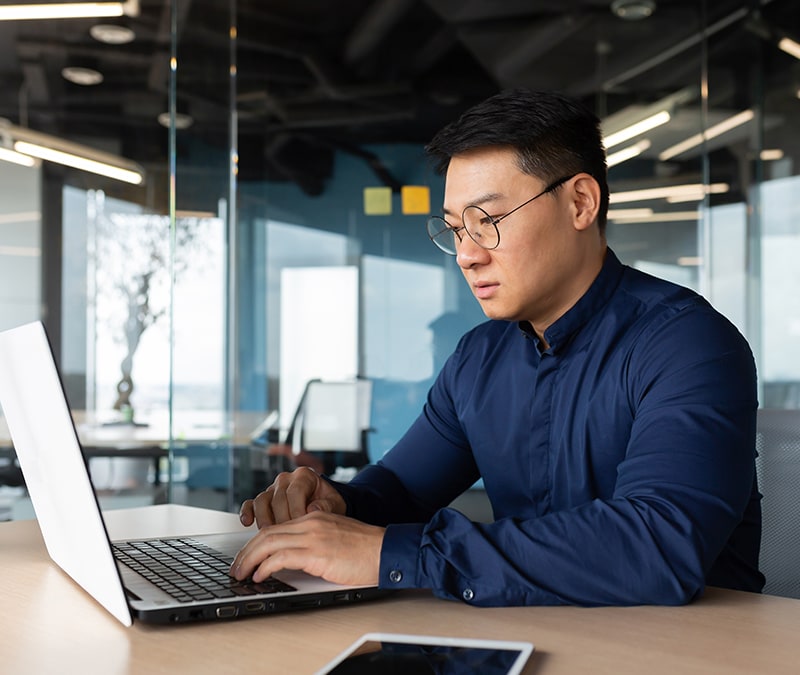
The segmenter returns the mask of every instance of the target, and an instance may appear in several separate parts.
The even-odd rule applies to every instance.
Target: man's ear
[[[593,177],[586,173],[580,173],[573,182],[571,195],[574,212],[574,225],[577,230],[586,230],[596,222],[600,206],[601,192],[599,184]]]

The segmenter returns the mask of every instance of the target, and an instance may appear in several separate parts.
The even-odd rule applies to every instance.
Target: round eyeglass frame
[[[461,218],[462,226],[457,228],[450,225],[442,216],[431,216],[427,221],[427,233],[432,242],[441,250],[448,255],[457,255],[457,244],[463,240],[463,236],[460,232],[464,230],[475,243],[482,248],[492,250],[498,247],[500,242],[500,233],[497,226],[499,222],[540,197],[553,191],[577,175],[576,173],[558,179],[550,184],[537,194],[501,216],[495,217],[490,216],[484,209],[476,205],[469,205],[464,208]],[[473,218],[464,218],[470,209],[477,211],[477,221]],[[470,227],[466,225],[468,220],[483,226],[484,232],[480,232],[478,227]],[[488,224],[494,229],[488,229]]]

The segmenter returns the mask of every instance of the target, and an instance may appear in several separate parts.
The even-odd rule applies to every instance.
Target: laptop
[[[235,554],[254,533],[243,528],[241,532],[128,542],[111,542],[107,530],[43,323],[35,322],[0,332],[0,401],[49,556],[58,566],[123,624],[130,627],[135,619],[146,623],[167,624],[245,617],[306,608],[340,605],[374,598],[386,593],[374,587],[341,586],[297,571],[282,571],[263,584],[240,583],[226,575]]]

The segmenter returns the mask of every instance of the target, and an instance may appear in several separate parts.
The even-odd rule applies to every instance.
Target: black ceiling
[[[237,25],[236,86],[242,175],[282,175],[274,170],[288,157],[336,147],[363,154],[365,144],[404,141],[424,143],[439,127],[469,105],[506,86],[561,89],[582,98],[603,116],[630,104],[649,103],[687,86],[698,87],[700,43],[695,39],[707,25],[709,66],[729,104],[746,84],[752,53],[741,49],[743,30],[750,36],[776,28],[800,32],[797,0],[659,0],[651,17],[640,21],[623,20],[612,12],[608,0],[250,0],[235,0]],[[116,46],[99,43],[88,34],[91,25],[109,20],[0,22],[0,116],[22,125],[114,151],[154,169],[166,167],[167,132],[155,119],[168,103],[171,12],[168,0],[140,0],[140,16],[113,20],[135,30],[135,42]],[[231,48],[228,35],[231,13],[229,0],[177,0],[179,107],[195,119],[188,133],[224,150],[227,146]],[[86,65],[103,72],[104,82],[94,88],[72,84],[61,77],[63,66]],[[770,47],[763,58],[793,60]],[[664,58],[669,54],[687,54],[688,59]],[[790,65],[774,71],[790,72]]]

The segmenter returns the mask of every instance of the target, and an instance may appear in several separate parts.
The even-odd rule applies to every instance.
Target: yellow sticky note
[[[364,213],[367,215],[390,215],[392,211],[392,192],[390,187],[368,187],[363,189]]]
[[[402,213],[410,215],[430,214],[430,189],[426,186],[417,186],[407,185],[401,187],[401,193]]]

